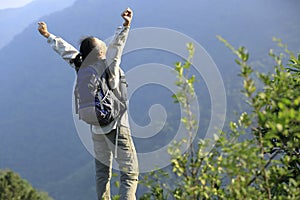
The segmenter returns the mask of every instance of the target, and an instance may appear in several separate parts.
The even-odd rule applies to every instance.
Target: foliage
[[[26,181],[22,179],[21,179],[19,175],[9,170],[0,170],[0,200],[51,200],[51,199],[46,193],[37,191]]]
[[[271,50],[269,54],[275,61],[274,72],[267,74],[256,72],[256,76],[252,67],[248,64],[249,54],[244,46],[236,49],[224,39],[219,36],[218,37],[237,57],[236,62],[241,68],[240,76],[244,79],[242,92],[247,98],[252,112],[243,112],[237,121],[230,123],[230,133],[222,133],[212,141],[202,140],[192,143],[191,136],[197,129],[196,122],[192,116],[192,110],[189,106],[193,98],[195,77],[188,74],[193,52],[192,45],[187,45],[191,55],[184,64],[177,63],[175,69],[177,73],[178,81],[176,85],[180,88],[180,92],[173,96],[184,110],[185,115],[182,119],[187,131],[187,139],[176,143],[168,150],[172,158],[172,171],[159,170],[146,176],[143,182],[150,190],[141,199],[300,199],[300,114],[299,110],[300,106],[300,55],[296,56],[278,39],[274,39],[288,54],[289,62],[285,68],[283,62],[284,54],[277,55]],[[188,151],[181,155],[180,147],[184,144],[191,146]],[[210,152],[204,151],[212,142],[216,144]],[[258,88],[257,79],[262,83],[263,87]],[[246,133],[248,139],[244,138]]]

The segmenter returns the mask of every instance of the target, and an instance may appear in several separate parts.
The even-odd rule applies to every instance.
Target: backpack
[[[113,91],[109,86],[108,80],[110,73],[108,66],[101,75],[99,67],[96,63],[92,65],[86,66],[79,70],[77,74],[77,78],[75,90],[75,102],[76,114],[79,114],[79,119],[80,119],[91,125],[104,126],[109,124],[115,120],[120,120],[120,116],[125,112],[127,108],[126,104],[127,98],[127,85],[125,77],[120,75],[120,81],[119,85],[121,92],[121,96],[117,97]]]

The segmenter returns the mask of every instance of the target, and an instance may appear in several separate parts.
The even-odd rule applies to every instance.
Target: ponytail
[[[75,69],[77,73],[78,72],[80,67],[81,66],[83,61],[82,56],[82,54],[80,53],[78,53],[75,58],[70,60],[70,63],[75,65]]]

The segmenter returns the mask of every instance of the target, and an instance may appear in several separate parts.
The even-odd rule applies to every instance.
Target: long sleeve
[[[117,87],[119,85],[120,69],[121,58],[123,51],[128,35],[130,27],[119,27],[117,30],[113,40],[112,41],[109,45],[107,50],[106,57],[107,66],[108,66],[111,73],[111,76],[109,80],[110,87],[113,89]]]
[[[75,58],[78,53],[79,53],[77,49],[71,45],[61,38],[56,36],[52,34],[51,33],[47,41],[55,52],[59,54],[71,67],[75,68],[74,63],[73,65],[70,61]]]

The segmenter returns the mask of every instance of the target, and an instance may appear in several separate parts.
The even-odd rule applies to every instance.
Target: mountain
[[[35,18],[28,21],[29,25],[8,44],[0,50],[0,61],[2,68],[0,75],[0,103],[1,107],[0,118],[0,168],[10,168],[20,174],[32,183],[34,187],[47,191],[52,198],[59,200],[72,200],[93,199],[95,195],[93,160],[78,136],[72,117],[72,90],[74,85],[75,75],[74,71],[50,49],[45,39],[38,34],[36,22],[40,20],[47,22],[50,32],[59,35],[78,48],[78,39],[85,35],[94,35],[103,39],[110,37],[118,26],[123,22],[119,14],[129,5],[134,11],[134,19],[132,28],[157,27],[172,29],[185,34],[193,38],[202,45],[215,61],[224,79],[227,93],[230,94],[239,87],[237,75],[239,69],[234,64],[234,57],[228,49],[216,39],[216,35],[221,35],[235,46],[243,45],[247,46],[251,54],[251,60],[256,61],[266,57],[268,48],[277,46],[270,40],[274,36],[282,38],[284,42],[290,44],[291,49],[299,52],[300,42],[298,38],[300,31],[298,10],[300,2],[296,0],[281,1],[277,0],[261,0],[245,1],[229,0],[225,2],[217,0],[192,0],[188,1],[174,0],[161,1],[157,0],[140,2],[109,0],[77,0],[73,5],[63,10],[47,15],[42,14],[40,19]],[[170,91],[158,86],[145,86],[138,90],[130,101],[133,115],[138,124],[145,125],[150,121],[147,110],[154,104],[163,104],[170,115],[167,122],[171,127],[166,127],[159,136],[145,139],[141,138],[134,138],[138,152],[144,152],[152,148],[159,148],[158,144],[167,143],[173,136],[171,132],[175,117],[175,129],[178,122],[178,116],[172,116],[173,112],[178,112],[178,105],[173,105]],[[159,63],[171,66],[182,58],[167,52],[145,49],[129,53],[123,57],[123,67],[126,72],[136,66],[148,63]],[[205,110],[200,113],[204,122],[211,117],[209,111],[210,105],[209,94],[202,78],[198,73],[201,105]],[[228,94],[228,109],[232,112],[236,105],[232,103],[235,98]],[[28,9],[22,19],[26,21],[37,8]],[[44,4],[40,9],[48,12],[49,4]],[[143,40],[143,38],[129,38],[129,42],[133,40]],[[202,132],[208,127],[200,125]]]
[[[22,32],[27,26],[41,17],[42,17],[63,9],[72,5],[75,0],[66,0],[62,1],[56,0],[36,0],[20,8],[16,8],[2,9],[0,11],[0,25],[1,29],[0,36],[1,40],[0,41],[0,49],[11,42],[14,37]]]

